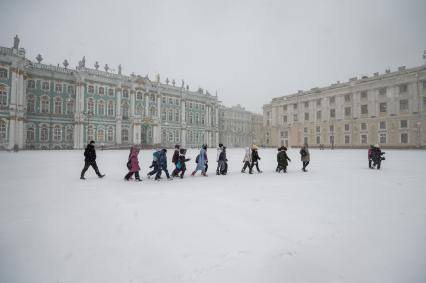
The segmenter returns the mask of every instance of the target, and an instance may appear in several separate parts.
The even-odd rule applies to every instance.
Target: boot
[[[207,174],[204,172],[202,172],[201,175],[205,177],[207,177]]]
[[[81,180],[85,180],[85,177],[83,176],[80,177]]]
[[[195,171],[191,173],[191,176],[195,176],[196,171]]]
[[[102,178],[106,175],[104,174],[99,174],[98,177],[100,178]]]

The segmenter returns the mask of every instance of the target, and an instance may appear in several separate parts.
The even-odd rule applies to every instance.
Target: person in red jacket
[[[127,166],[129,170],[129,171],[125,176],[124,178],[127,182],[134,173],[135,175],[135,180],[137,181],[141,181],[139,173],[140,169],[138,158],[139,151],[140,151],[138,147],[136,146],[132,146],[130,150],[129,158],[128,161]]]

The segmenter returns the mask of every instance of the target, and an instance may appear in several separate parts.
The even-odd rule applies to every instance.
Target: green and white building
[[[16,36],[13,48],[0,47],[0,148],[7,149],[79,149],[84,147],[89,140],[95,140],[98,144],[121,147],[131,144],[140,144],[149,148],[158,145],[168,147],[178,143],[186,147],[197,147],[204,143],[210,145],[217,144],[219,140],[219,103],[217,95],[212,95],[202,89],[192,92],[184,82],[178,86],[174,80],[170,83],[168,79],[162,84],[158,75],[155,81],[138,75],[122,75],[120,65],[117,73],[112,73],[106,64],[102,72],[97,61],[93,69],[86,66],[84,56],[75,69],[68,68],[68,63],[65,59],[63,66],[43,65],[41,55],[37,56],[37,63],[25,58],[25,49],[19,47],[19,40]]]

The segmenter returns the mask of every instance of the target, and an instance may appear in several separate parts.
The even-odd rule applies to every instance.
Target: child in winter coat
[[[166,149],[162,149],[160,152],[158,159],[158,170],[156,175],[155,180],[159,180],[161,175],[161,172],[164,171],[166,175],[167,179],[171,180],[167,167],[167,158],[166,154],[167,150]]]
[[[308,165],[310,161],[310,154],[308,149],[308,145],[306,144],[304,144],[301,149],[300,152],[302,164],[303,164],[302,171],[306,172],[307,171],[306,168]]]
[[[208,161],[207,156],[207,145],[203,145],[201,149],[200,148],[200,152],[196,159],[197,166],[195,170],[193,171],[191,175],[194,176],[199,169],[201,171],[201,175],[207,177],[206,170],[207,172],[207,165]]]
[[[221,175],[219,174],[225,175],[227,174],[227,170],[228,166],[227,161],[228,161],[226,155],[226,148],[224,145],[218,159],[219,160],[218,163],[219,164],[218,167],[217,175]]]
[[[258,172],[258,173],[262,173],[262,172],[259,168],[258,161],[261,159],[259,155],[258,154],[258,147],[255,145],[253,145],[252,148],[251,162],[249,170],[249,174],[253,174],[252,170],[255,165]]]
[[[279,148],[279,151],[277,155],[277,163],[278,161],[277,172],[280,173],[282,169],[284,173],[288,172],[286,170],[288,165],[288,161],[291,161],[286,152],[287,148],[284,146],[283,146]]]
[[[186,152],[187,150],[182,148],[179,152],[178,160],[176,163],[176,167],[172,173],[172,177],[176,177],[180,172],[180,178],[183,178],[186,170],[186,165],[185,163],[191,159],[187,158],[189,159],[185,158]]]
[[[139,174],[140,169],[139,165],[138,156],[139,152],[139,148],[136,146],[132,146],[130,150],[127,166],[129,170],[129,171],[125,176],[124,178],[127,182],[134,173],[135,175],[135,180],[137,181],[141,181]]]
[[[179,153],[180,145],[175,145],[175,148],[174,153],[172,157],[172,164],[173,162],[176,166],[177,161],[178,163]]]
[[[249,167],[250,169],[251,157],[251,151],[249,147],[248,146],[245,150],[245,155],[243,161],[244,164],[242,169],[241,172],[241,173],[245,173],[246,168]]]
[[[373,162],[372,169],[374,169],[377,165],[377,169],[380,170],[381,166],[382,159],[383,160],[385,160],[385,157],[381,156],[385,154],[385,152],[382,152],[379,145],[377,143],[373,148],[371,152],[371,158]]]
[[[158,149],[156,149],[153,154],[153,158],[152,165],[148,168],[153,168],[153,170],[148,173],[147,176],[149,179],[152,175],[156,174],[159,170],[158,161],[161,151]],[[161,169],[160,171],[160,177],[161,175]]]

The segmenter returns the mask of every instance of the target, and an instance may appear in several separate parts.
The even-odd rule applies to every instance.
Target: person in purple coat
[[[124,178],[127,182],[134,173],[135,175],[135,180],[137,181],[141,181],[139,174],[140,168],[138,159],[139,149],[137,146],[132,146],[130,150],[127,166],[129,170],[129,171],[125,176]]]

